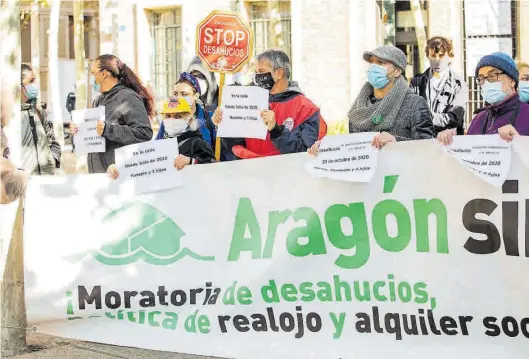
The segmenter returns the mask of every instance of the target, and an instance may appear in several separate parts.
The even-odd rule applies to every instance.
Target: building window
[[[517,35],[518,31],[517,6],[519,6],[516,0],[493,0],[489,1],[485,4],[475,0],[464,0],[463,5],[464,33],[463,40],[464,62],[464,68],[469,88],[469,99],[467,103],[467,116],[466,121],[468,125],[471,122],[476,110],[482,108],[485,104],[481,96],[481,88],[475,83],[475,69],[477,64],[482,56],[498,51],[504,52],[516,58],[517,52]],[[494,24],[486,27],[482,26],[484,24]]]
[[[292,53],[291,36],[291,1],[278,1],[274,2],[260,1],[254,1],[249,3],[250,23],[254,33],[254,55],[257,55],[272,47],[276,47],[280,48],[287,53],[290,58]],[[280,20],[279,32],[277,42],[274,43],[272,27],[273,3],[277,4],[278,16],[274,17]]]
[[[92,59],[98,57],[93,53],[90,39],[93,37],[93,32],[98,30],[93,28],[95,22],[93,16],[84,16],[83,24],[84,32],[84,45],[85,59]],[[73,16],[69,16],[69,59],[75,59],[75,33],[74,18]]]
[[[182,31],[181,8],[162,11],[153,11],[151,14],[151,34],[153,41],[153,58],[155,98],[157,102],[165,99],[172,93],[173,87],[182,69]]]
[[[408,66],[405,75],[409,80],[416,74],[420,73],[422,69],[420,67],[420,57],[423,56],[424,50],[418,47],[415,16],[412,10],[411,4],[409,0],[395,1],[395,15],[396,29],[395,46],[399,47],[406,55]],[[429,31],[428,16],[428,1],[420,0],[423,21],[425,25],[425,31],[427,35]]]

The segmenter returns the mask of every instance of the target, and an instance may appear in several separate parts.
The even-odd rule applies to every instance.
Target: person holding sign
[[[403,51],[393,45],[384,45],[363,54],[364,60],[370,63],[367,76],[368,80],[353,104],[348,114],[349,122],[349,133],[379,132],[373,139],[372,145],[379,149],[389,143],[400,141],[427,139],[434,138],[435,134],[431,115],[426,100],[409,88],[406,80],[403,75],[407,64],[406,56]],[[308,152],[317,156],[320,143],[316,142]]]
[[[105,106],[105,121],[97,121],[97,134],[106,139],[106,152],[88,154],[88,167],[89,173],[105,173],[110,165],[115,162],[115,149],[128,145],[152,140],[153,134],[149,118],[155,115],[153,98],[149,91],[143,86],[140,80],[132,70],[118,58],[112,55],[105,54],[100,56],[93,62],[90,70],[93,89],[101,94],[94,102],[92,107]],[[77,126],[73,124],[69,127],[74,135],[78,132]]]
[[[173,138],[177,138],[179,154],[174,161],[174,168],[181,170],[188,165],[212,163],[216,162],[214,154],[210,147],[202,137],[198,128],[198,121],[192,114],[192,109],[186,98],[177,98],[173,97],[167,102],[165,102],[161,114],[165,117],[156,138],[158,140]],[[111,179],[116,179],[119,177],[119,173],[114,163],[108,167],[107,173]]]
[[[514,60],[510,55],[499,52],[482,57],[477,66],[475,75],[477,84],[481,87],[483,99],[485,100],[485,107],[478,112],[468,128],[467,135],[478,135],[499,134],[502,139],[509,142],[513,140],[514,136],[529,136],[529,104],[522,102],[518,93],[519,79],[519,73]],[[439,133],[438,140],[445,145],[450,145],[457,132],[452,129]]]
[[[276,155],[303,152],[309,148],[319,139],[325,135],[327,126],[320,114],[320,109],[304,96],[296,83],[290,80],[291,72],[290,60],[287,54],[281,50],[269,49],[257,57],[256,73],[254,82],[259,86],[270,91],[269,102],[270,109],[261,112],[261,118],[268,130],[266,140],[259,139],[223,138],[221,142],[223,147],[223,153],[228,160],[245,159],[271,156]],[[213,116],[213,121],[217,127],[222,120],[222,111],[218,107]]]

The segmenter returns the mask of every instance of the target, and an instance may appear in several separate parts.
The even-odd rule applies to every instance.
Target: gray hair
[[[274,71],[280,68],[284,69],[285,75],[287,79],[290,79],[291,73],[291,65],[289,56],[282,50],[278,49],[269,49],[257,56],[257,62],[261,62],[264,60],[268,60],[271,64]]]

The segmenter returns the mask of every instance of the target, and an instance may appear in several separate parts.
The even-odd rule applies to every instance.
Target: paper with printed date
[[[473,173],[495,187],[502,186],[509,172],[511,163],[511,144],[508,143],[501,139],[499,135],[473,135],[471,136],[455,136],[451,145],[445,147],[445,151],[456,159]]]
[[[378,158],[378,150],[371,145],[372,140],[379,133],[375,132],[370,132],[366,133],[362,133],[332,136],[327,136],[322,139],[317,157],[307,163],[307,170],[314,176],[354,182],[370,182],[375,174]]]
[[[228,138],[247,138],[266,139],[268,131],[261,117],[261,111],[269,109],[269,91],[256,86],[227,86],[223,88],[222,101],[222,109],[223,113],[222,120],[218,128],[218,136]]]
[[[183,184],[181,172],[176,170],[174,166],[174,162],[179,153],[178,148],[178,143],[176,139],[165,139],[126,146],[116,150],[116,164],[119,174],[118,180],[122,188],[122,192],[139,194],[159,191],[180,186]]]

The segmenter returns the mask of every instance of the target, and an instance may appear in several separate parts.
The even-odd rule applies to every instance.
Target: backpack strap
[[[35,111],[35,110],[32,105],[27,111],[28,111],[29,120],[30,124],[30,127],[32,134],[33,141],[35,149],[37,164],[38,174],[41,175],[41,169],[39,157],[38,144],[38,138],[35,121],[34,117]]]

